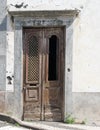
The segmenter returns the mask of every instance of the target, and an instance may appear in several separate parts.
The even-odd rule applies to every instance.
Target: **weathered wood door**
[[[57,121],[61,121],[63,117],[63,68],[64,64],[63,57],[63,29],[61,28],[24,28],[23,31],[23,46],[24,50],[23,61],[23,96],[24,101],[23,116],[24,120],[40,120]]]

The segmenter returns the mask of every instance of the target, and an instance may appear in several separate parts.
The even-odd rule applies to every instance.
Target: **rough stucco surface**
[[[5,86],[6,76],[5,78],[6,72],[6,25],[7,21],[6,16],[6,0],[1,0],[0,3],[0,112],[4,112],[5,106],[5,91],[4,93],[5,89],[6,85]]]
[[[5,93],[4,92],[0,92],[0,112],[2,112],[3,114],[5,107]]]
[[[14,33],[19,33],[20,34],[19,38],[22,34],[18,26],[15,31],[13,27],[13,24],[9,15],[6,16],[7,11],[25,11],[58,10],[74,10],[79,9],[80,11],[79,15],[75,17],[75,19],[71,26],[66,25],[67,31],[69,28],[70,32],[65,34],[67,39],[66,42],[66,54],[70,58],[66,57],[65,78],[66,89],[65,90],[65,99],[66,97],[65,105],[66,113],[72,113],[77,119],[82,120],[86,119],[91,121],[93,123],[92,118],[95,121],[100,120],[100,114],[99,110],[100,106],[100,62],[100,35],[100,16],[99,12],[100,8],[100,1],[98,0],[94,1],[94,0],[41,0],[7,0],[7,5],[5,0],[1,0],[0,9],[0,76],[0,91],[0,112],[3,112],[4,109],[6,113],[16,116],[16,117],[21,118],[22,114],[22,91],[22,81],[20,80],[22,76],[21,73],[22,68],[21,64],[22,64],[21,39],[18,42],[17,36],[14,40]],[[6,72],[9,72],[11,69],[11,76],[14,75],[14,83],[12,83],[11,90],[13,91],[9,92],[7,91],[6,76]],[[67,68],[71,68],[71,72],[67,72]],[[10,53],[10,47],[13,49]],[[6,108],[4,107],[6,103]],[[18,43],[18,45],[15,44]],[[6,96],[5,94],[6,91]]]
[[[76,120],[80,122],[84,121],[88,124],[93,124],[91,125],[95,124],[100,125],[100,109],[99,111],[100,107],[100,103],[99,105],[100,99],[100,93],[96,93],[84,92],[78,93],[80,92],[77,92],[73,93],[73,108],[72,106],[73,111],[73,115],[76,119]]]
[[[43,0],[33,0],[35,1],[29,0],[20,0],[20,3],[19,0],[13,0],[15,1],[11,0],[8,0],[8,8],[11,10],[17,10],[15,11],[20,10],[16,8],[15,9],[14,5],[19,4],[21,4],[23,1],[23,5],[20,9],[21,10],[54,10],[69,9],[73,9],[78,8],[80,9],[86,2],[86,0],[81,0],[83,1],[77,0],[70,0],[72,1],[66,0],[61,1],[63,0],[45,0],[47,1]],[[26,8],[25,6],[26,4]]]
[[[100,16],[99,12],[100,6],[100,1],[98,1],[90,0],[89,2],[88,0],[86,5],[81,12],[74,25],[74,35],[75,33],[73,48],[73,92],[100,92],[100,54],[100,33]]]
[[[7,21],[6,16],[6,0],[2,0],[0,6],[0,76],[1,74],[0,79],[0,91],[4,91],[6,86],[5,85],[5,81],[6,77],[5,79],[6,69],[6,25]]]

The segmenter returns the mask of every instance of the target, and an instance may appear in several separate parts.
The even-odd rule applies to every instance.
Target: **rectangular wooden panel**
[[[44,109],[44,119],[48,121],[61,121],[62,119],[62,103],[61,98],[62,94],[61,89],[60,87],[47,87],[49,88],[45,88],[44,95],[45,102]]]
[[[27,88],[25,91],[25,101],[28,101],[26,102],[31,101],[38,101],[39,99],[39,88]]]

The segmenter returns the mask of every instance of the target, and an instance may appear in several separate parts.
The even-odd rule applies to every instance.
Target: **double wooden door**
[[[23,81],[23,99],[24,103],[23,112],[23,116],[24,120],[38,120],[57,121],[61,121],[63,117],[63,61],[63,29],[61,28],[24,28],[23,31]]]

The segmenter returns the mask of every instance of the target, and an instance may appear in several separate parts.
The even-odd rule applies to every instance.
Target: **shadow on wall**
[[[6,31],[7,29],[7,16],[5,16],[5,17],[0,23],[0,31]]]

